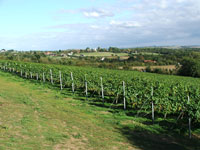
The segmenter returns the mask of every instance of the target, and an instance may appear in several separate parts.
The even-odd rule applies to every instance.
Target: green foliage
[[[146,72],[151,72],[151,67],[149,66],[146,67]]]
[[[194,120],[199,121],[199,115],[200,110],[198,106],[200,95],[200,81],[199,79],[174,76],[168,76],[137,72],[101,69],[85,67],[62,66],[60,65],[50,65],[33,63],[29,63],[9,61],[1,61],[1,69],[3,70],[12,72],[14,67],[14,73],[20,76],[22,71],[24,77],[30,79],[31,74],[32,72],[32,78],[36,80],[36,74],[40,75],[39,76],[39,80],[43,81],[43,74],[44,72],[46,82],[51,81],[50,74],[50,68],[53,73],[54,86],[60,86],[59,71],[63,72],[62,73],[62,82],[64,88],[71,88],[73,81],[75,86],[75,91],[79,90],[83,90],[83,93],[85,93],[85,75],[87,75],[87,79],[88,91],[93,96],[96,94],[101,93],[100,78],[101,76],[103,79],[104,93],[106,98],[105,99],[106,102],[111,102],[115,101],[119,104],[123,104],[123,96],[122,81],[125,81],[126,85],[126,93],[127,107],[140,111],[142,111],[148,114],[151,110],[151,102],[154,101],[155,107],[155,112],[164,115],[168,114],[173,115],[178,115],[184,111],[185,116],[190,115]],[[190,108],[187,104],[188,96],[190,96],[191,101]],[[72,81],[70,75],[72,71],[75,80]],[[151,91],[152,87],[155,92],[152,98]]]
[[[111,52],[118,53],[122,51],[118,48],[116,47],[109,47],[108,51]]]
[[[188,76],[196,77],[200,77],[200,63],[199,59],[195,59],[187,58],[188,59],[184,59],[182,62],[182,66],[179,71],[180,76],[181,75]]]

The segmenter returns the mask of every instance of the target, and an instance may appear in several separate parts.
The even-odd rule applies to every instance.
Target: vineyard
[[[175,116],[179,119],[189,119],[189,122],[200,123],[200,78],[190,78],[174,76],[158,75],[154,74],[129,71],[110,70],[104,69],[78,67],[55,65],[51,65],[34,63],[30,63],[10,61],[0,61],[1,70],[14,73],[21,77],[42,82],[48,82],[54,86],[58,86],[61,90],[65,90],[65,88],[71,89],[73,93],[80,91],[86,96],[86,100],[89,97],[98,97],[99,102],[106,103],[111,103],[120,106],[124,109],[132,109],[136,111],[138,115],[144,113],[152,115],[153,122],[155,114],[159,114],[165,118],[169,116]]]

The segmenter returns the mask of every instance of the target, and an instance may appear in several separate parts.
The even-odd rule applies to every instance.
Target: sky
[[[200,0],[72,0],[0,0],[0,49],[33,50],[50,50],[87,48],[85,47],[95,48],[99,46],[106,48],[111,46],[120,47],[131,47],[154,46],[181,45],[200,45]]]

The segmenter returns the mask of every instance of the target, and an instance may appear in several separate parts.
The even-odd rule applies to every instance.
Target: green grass
[[[200,142],[198,137],[200,133],[198,129],[194,131],[193,137],[190,141],[187,136],[186,128],[183,128],[183,134],[180,129],[181,125],[176,127],[173,119],[169,120],[165,120],[160,118],[156,118],[155,124],[151,125],[151,120],[147,117],[135,117],[134,112],[129,110],[125,111],[111,108],[109,104],[102,105],[101,103],[84,100],[85,98],[80,96],[80,94],[74,95],[65,89],[61,92],[56,88],[49,85],[34,81],[29,81],[7,73],[0,72],[0,150],[13,150],[17,149],[22,150],[37,149],[35,150],[56,149],[89,149],[102,150],[119,149],[123,150],[128,149],[153,150],[169,150],[191,150],[200,149]]]
[[[119,53],[105,52],[91,52],[87,53],[81,53],[76,55],[76,56],[80,56],[81,54],[87,56],[101,57],[117,56],[128,56],[128,54],[126,53]]]

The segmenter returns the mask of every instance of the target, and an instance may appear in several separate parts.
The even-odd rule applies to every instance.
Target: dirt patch
[[[129,59],[129,56],[122,56],[121,55],[120,60],[125,60]]]
[[[100,111],[99,114],[103,114],[105,115],[112,114],[110,112],[106,111]]]
[[[80,138],[82,139],[77,139],[73,137],[72,137],[66,141],[63,142],[59,144],[55,145],[53,149],[56,150],[86,150],[84,149],[90,150],[92,150],[87,147],[88,143],[88,140],[84,137]]]

